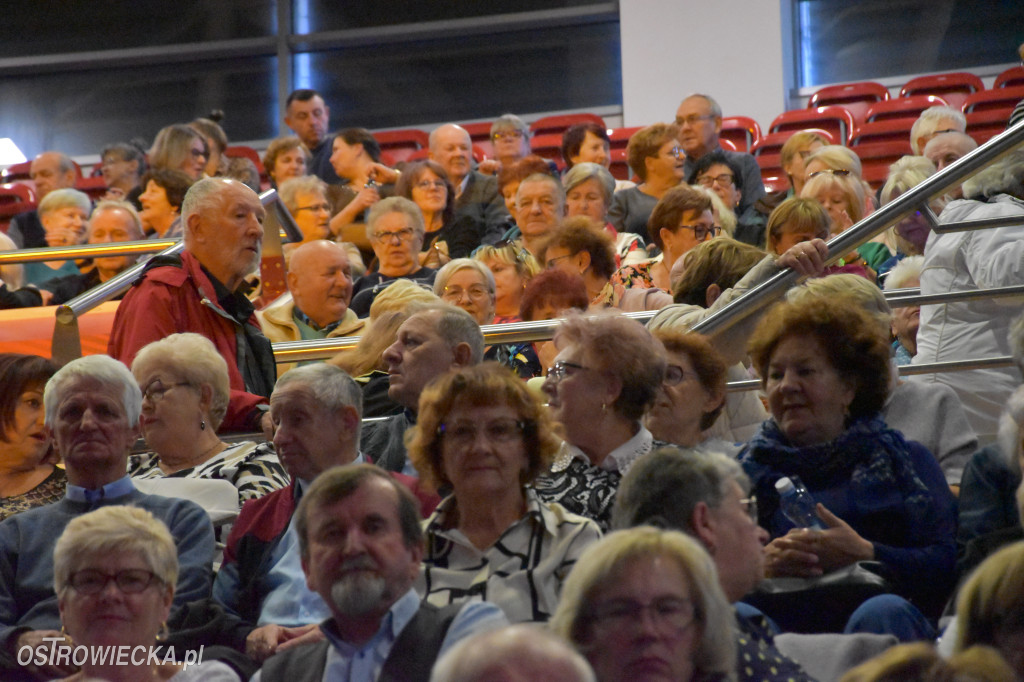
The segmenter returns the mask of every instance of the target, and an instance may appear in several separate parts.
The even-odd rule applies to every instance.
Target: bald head
[[[318,326],[322,328],[340,320],[345,316],[352,294],[351,268],[347,253],[341,245],[325,240],[315,240],[302,245],[293,251],[290,257],[287,283],[296,307]]]
[[[430,682],[593,682],[595,677],[587,661],[564,642],[538,626],[520,624],[476,635],[463,640],[442,656],[433,669]]]
[[[68,155],[55,151],[47,151],[38,155],[30,164],[30,176],[36,188],[37,201],[41,201],[45,196],[54,190],[73,187],[76,180],[76,175],[74,163]]]
[[[941,171],[946,167],[978,147],[977,142],[967,134],[955,131],[938,134],[928,141],[924,148],[923,155],[934,163],[937,169]]]
[[[445,124],[431,132],[429,139],[430,158],[443,167],[454,185],[459,185],[471,169],[472,147],[471,139],[467,131],[460,126],[453,124]]]

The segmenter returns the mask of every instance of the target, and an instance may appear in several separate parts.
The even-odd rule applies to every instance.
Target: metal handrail
[[[57,260],[65,260],[156,253],[177,243],[177,239],[154,239],[134,241],[96,244],[84,244],[25,249],[5,252],[0,252],[0,265]]]

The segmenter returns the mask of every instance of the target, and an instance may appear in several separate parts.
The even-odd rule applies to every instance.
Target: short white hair
[[[122,363],[108,355],[90,355],[73,360],[56,372],[47,383],[44,389],[45,424],[52,425],[55,419],[57,407],[62,400],[69,385],[81,379],[89,379],[107,385],[122,389],[122,404],[130,425],[135,426],[140,419],[142,398],[141,391],[129,369]]]
[[[934,106],[923,111],[913,125],[910,134],[910,141],[913,153],[920,156],[923,151],[916,142],[919,137],[933,135],[937,129],[938,122],[943,119],[949,119],[953,121],[958,131],[962,133],[966,132],[966,120],[964,114],[959,110],[946,106]]]
[[[884,285],[884,290],[888,291],[898,289],[906,288],[908,282],[913,279],[920,279],[921,273],[923,269],[924,257],[920,255],[905,257],[896,265],[891,269],[886,277]]]
[[[200,180],[191,185],[186,193],[181,206],[181,220],[186,235],[190,235],[189,219],[191,215],[210,210],[216,206],[219,198],[219,193],[232,183],[245,186],[242,183],[224,178],[215,178],[207,177]]]

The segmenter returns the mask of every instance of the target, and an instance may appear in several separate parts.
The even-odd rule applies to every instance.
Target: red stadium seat
[[[26,180],[30,178],[30,160],[25,162],[14,164],[5,169],[0,175],[4,182],[7,183],[19,180]]]
[[[891,119],[862,124],[855,130],[852,145],[856,147],[863,143],[872,143],[906,141],[909,145],[910,133],[911,129],[916,119]]]
[[[735,145],[735,150],[749,152],[754,143],[758,141],[762,135],[759,124],[752,118],[741,116],[722,118],[722,128],[719,134],[720,139],[727,139]]]
[[[373,137],[377,140],[382,152],[386,152],[391,159],[392,164],[408,160],[412,153],[420,149],[428,148],[429,138],[427,133],[418,129],[403,129],[378,132],[373,133]]]
[[[984,111],[999,111],[1006,110],[1007,119],[1017,103],[1024,99],[1024,85],[1019,86],[995,88],[970,95],[963,104],[963,110],[965,114]]]
[[[862,165],[862,177],[876,190],[882,186],[886,179],[891,165],[904,156],[913,154],[908,138],[902,141],[888,142],[875,142],[859,144],[854,150],[860,158]]]
[[[921,112],[933,106],[947,106],[947,102],[943,98],[933,95],[918,95],[914,96],[895,98],[874,104],[869,107],[866,118],[867,122],[892,119],[907,118],[914,120],[919,117]]]
[[[777,168],[768,169],[762,168],[761,171],[762,182],[767,192],[776,192],[785,190],[789,188],[789,184],[788,179],[783,171]]]
[[[530,141],[531,152],[543,158],[555,162],[560,171],[565,165],[561,155],[562,134],[544,134],[534,135]]]
[[[984,85],[979,76],[966,72],[955,72],[916,77],[907,82],[900,91],[900,97],[906,97],[918,95],[936,95],[942,97],[950,107],[959,109],[968,95],[985,90]]]
[[[628,127],[612,129],[609,134],[610,142],[610,148],[613,150],[619,149],[624,150],[628,147],[628,142],[634,133],[642,128],[638,126],[636,127]]]
[[[993,88],[1004,88],[1009,87],[1024,86],[1024,66],[1016,66],[1001,72],[996,78],[994,82]]]
[[[610,156],[611,160],[609,170],[612,175],[618,180],[629,180],[631,175],[631,170],[629,168],[625,149],[611,149]]]
[[[13,217],[23,212],[34,210],[36,207],[35,194],[32,188],[25,184],[19,183],[0,184],[0,231],[6,234],[10,222]]]
[[[812,109],[806,109],[787,111],[782,113],[773,120],[769,128],[769,133],[782,132],[788,131],[793,132],[809,128],[819,128],[829,131],[838,144],[848,144],[855,126],[854,119],[848,110],[839,106],[826,106]]]
[[[862,82],[823,87],[813,94],[809,100],[808,108],[836,105],[845,107],[852,115],[856,123],[863,123],[868,107],[873,103],[890,99],[890,92],[885,86],[875,82],[866,81]]]
[[[719,144],[722,149],[732,151],[740,151],[737,146],[737,144],[730,139],[726,138],[719,138]]]
[[[993,109],[989,110],[969,112],[965,114],[967,122],[966,133],[972,137],[979,145],[998,134],[1006,130],[1012,109]]]
[[[493,122],[488,121],[474,123],[460,124],[470,135],[471,141],[473,145],[479,147],[487,157],[493,157],[493,145],[490,139],[490,132]]]
[[[84,192],[94,201],[100,200],[107,192],[108,188],[104,179],[101,177],[90,177],[81,179],[76,182],[75,189]]]
[[[229,158],[246,158],[253,161],[261,177],[266,176],[266,171],[263,166],[262,161],[257,151],[251,147],[243,145],[236,145],[225,148],[224,155]]]
[[[594,114],[586,113],[576,113],[578,114],[555,115],[540,118],[530,125],[530,130],[534,135],[547,134],[556,134],[560,135],[571,126],[578,123],[591,122],[596,124],[604,128],[608,128],[602,118]]]

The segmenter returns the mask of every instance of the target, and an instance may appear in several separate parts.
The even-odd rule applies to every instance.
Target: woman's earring
[[[168,626],[165,620],[161,625],[160,629],[157,634],[155,638],[157,642],[162,642],[167,640],[170,634]]]
[[[200,427],[201,430],[205,430],[206,428],[206,424],[205,420],[201,420]]]

